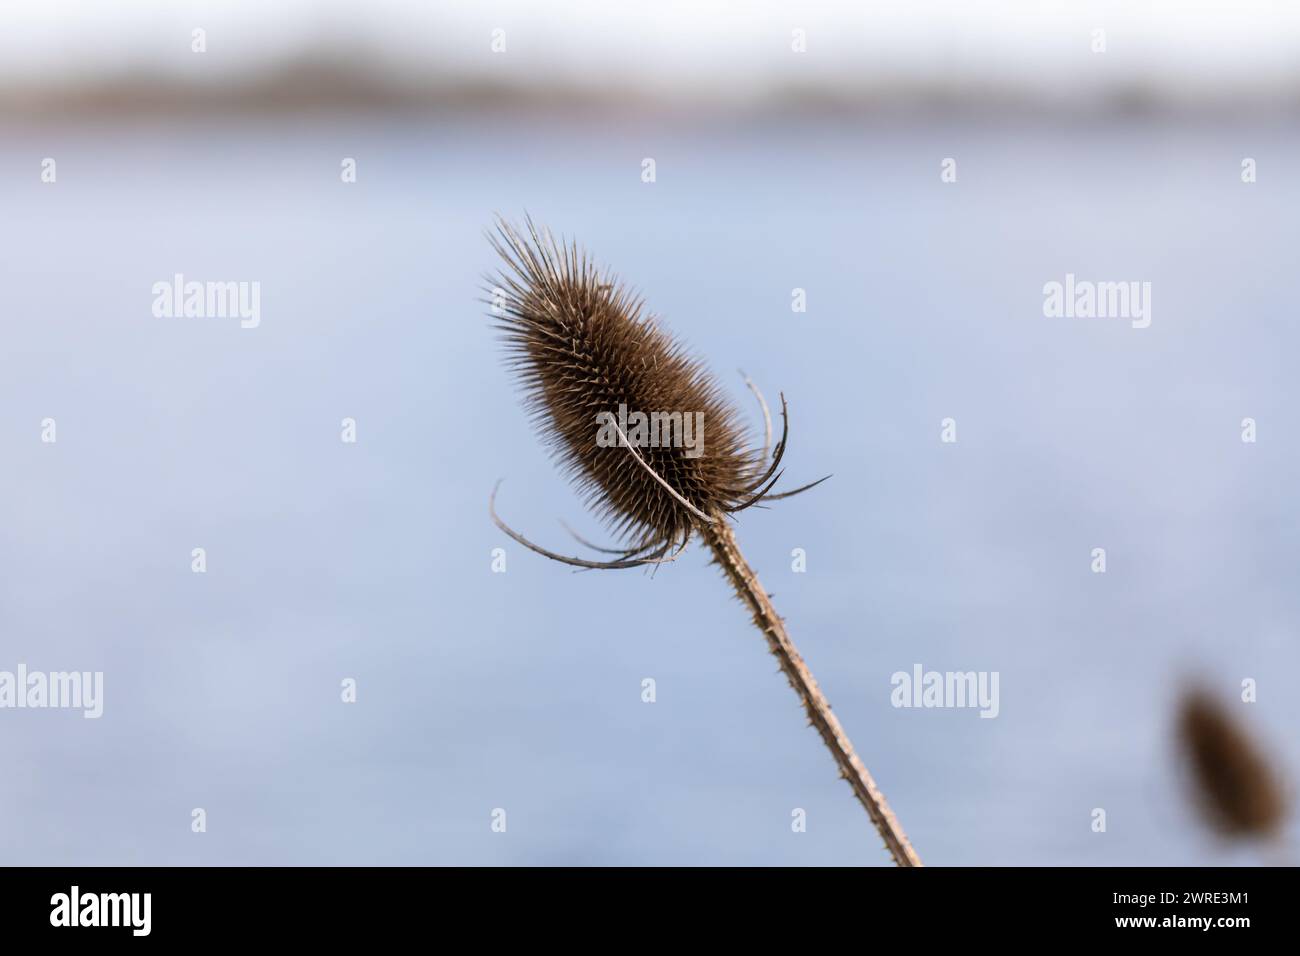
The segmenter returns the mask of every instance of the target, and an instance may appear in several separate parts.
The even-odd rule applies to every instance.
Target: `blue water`
[[[71,710],[0,710],[0,858],[19,864],[357,863],[886,864],[887,856],[745,614],[698,550],[658,572],[575,573],[521,550],[488,523],[485,497],[502,476],[501,513],[533,539],[569,551],[559,518],[600,537],[529,428],[477,297],[492,255],[481,235],[493,212],[530,213],[615,267],[716,371],[748,415],[754,412],[736,368],[791,402],[790,480],[835,477],[808,495],[742,514],[737,534],[844,724],[927,863],[1135,864],[1256,861],[1205,836],[1187,804],[1169,730],[1180,679],[1198,674],[1232,703],[1253,678],[1259,702],[1231,706],[1296,773],[1299,519],[1295,288],[1298,130],[1280,124],[787,120],[741,124],[673,118],[547,122],[502,118],[11,125],[0,140],[0,274],[5,295],[0,367],[0,669],[103,671],[104,716],[92,721]],[[892,708],[890,674],[923,668],[1000,673],[1000,714]],[[179,272],[192,279],[261,282],[261,322],[153,317],[151,286]],[[1044,318],[1042,286],[1065,277],[1152,283],[1152,322]],[[40,183],[41,158],[57,160],[57,183]],[[340,183],[342,158],[357,159],[358,182]],[[1258,160],[1259,182],[1239,181],[1245,156]],[[939,181],[943,158],[957,159],[957,183]],[[1242,418],[1258,421],[1258,442],[1240,441]],[[1107,549],[1107,573],[1090,571],[1094,547]],[[939,441],[942,419],[956,420],[957,443]],[[207,573],[190,572],[195,547],[207,549]],[[792,289],[806,289],[808,312],[791,312]],[[791,549],[806,550],[807,573],[791,572]],[[357,703],[340,702],[343,679],[357,681]],[[644,157],[656,159],[657,182],[640,181]],[[57,443],[40,441],[44,418],[56,419]],[[791,832],[793,809],[807,811],[807,833]],[[357,443],[339,440],[346,417],[357,421]],[[191,832],[192,809],[206,810],[207,832]],[[507,551],[507,573],[490,571],[496,547]],[[507,832],[491,831],[493,809],[507,810]],[[1092,832],[1093,808],[1107,811],[1107,832]]]

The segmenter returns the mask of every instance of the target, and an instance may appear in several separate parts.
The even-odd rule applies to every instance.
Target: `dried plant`
[[[797,494],[825,481],[774,494],[788,438],[787,405],[781,396],[782,436],[773,450],[771,415],[760,391],[746,378],[766,422],[762,448],[747,447],[738,415],[707,371],[643,311],[643,302],[607,272],[601,272],[574,243],[566,245],[527,221],[526,234],[499,219],[496,234],[488,236],[506,267],[492,282],[500,289],[494,304],[512,368],[524,386],[526,406],[560,466],[622,544],[604,549],[575,536],[581,545],[610,556],[602,560],[568,557],[534,544],[497,517],[494,488],[488,507],[495,525],[520,544],[551,559],[590,570],[654,566],[677,559],[694,535],[699,535],[747,608],[832,754],[899,866],[921,866],[920,860],[839,723],[758,580],[738,548],[731,524],[734,515],[752,506]],[[634,410],[703,414],[708,436],[700,455],[672,443],[645,444],[631,439],[616,422],[618,442],[604,446],[596,441],[597,414],[614,412],[621,405]]]
[[[1192,688],[1184,693],[1178,715],[1178,737],[1191,772],[1194,799],[1209,824],[1223,835],[1234,838],[1271,838],[1278,834],[1286,816],[1287,804],[1283,787],[1273,763],[1251,738],[1235,717],[1217,699],[1202,688]]]

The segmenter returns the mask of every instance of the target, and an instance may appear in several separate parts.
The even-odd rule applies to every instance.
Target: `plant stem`
[[[767,593],[739,550],[734,534],[725,516],[719,516],[703,529],[703,535],[719,564],[741,599],[752,612],[755,624],[764,634],[783,671],[803,702],[812,725],[816,727],[840,768],[841,774],[850,784],[874,824],[896,864],[901,867],[920,867],[922,863],[869,772],[857,754],[813,676],[787,632],[782,618],[776,613]]]

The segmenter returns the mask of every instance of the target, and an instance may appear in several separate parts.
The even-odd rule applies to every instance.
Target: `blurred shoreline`
[[[996,82],[972,83],[900,81],[853,84],[779,83],[757,85],[744,96],[654,93],[632,84],[600,86],[577,82],[529,83],[455,77],[402,78],[356,64],[306,58],[244,77],[200,80],[157,72],[129,71],[93,79],[85,78],[60,82],[6,82],[0,85],[0,119],[15,120],[198,116],[317,115],[371,113],[425,115],[482,115],[518,112],[533,115],[610,118],[629,116],[846,119],[917,119],[967,116],[980,118],[1037,119],[1056,117],[1078,120],[1119,117],[1226,120],[1251,118],[1300,122],[1300,85],[1227,89],[1212,95],[1179,96],[1172,89],[1129,83],[1072,92]]]

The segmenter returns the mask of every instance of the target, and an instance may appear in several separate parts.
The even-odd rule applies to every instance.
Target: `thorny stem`
[[[881,836],[895,863],[901,867],[921,867],[922,863],[869,772],[858,756],[812,674],[786,631],[783,621],[770,602],[769,596],[740,552],[733,532],[725,516],[719,516],[701,529],[703,536],[738,595],[751,611],[755,623],[765,636],[783,671],[803,702],[811,721],[834,756],[842,775],[850,784]]]

